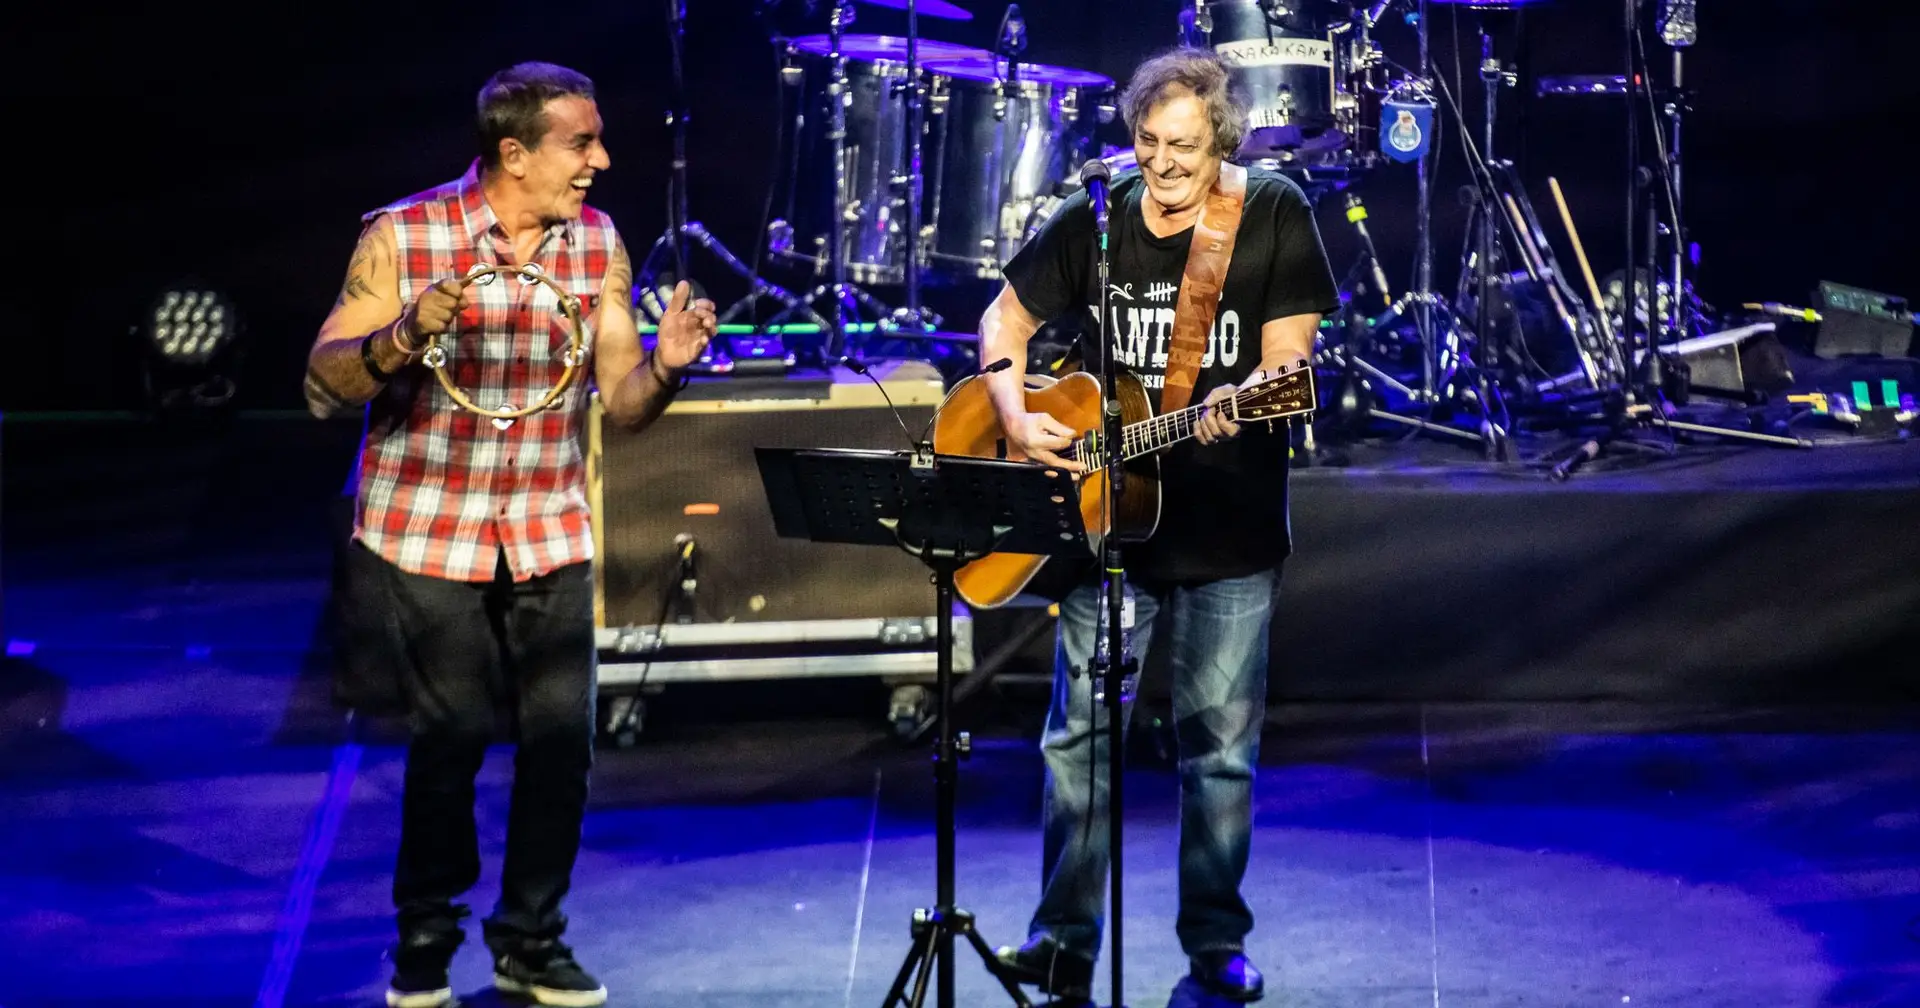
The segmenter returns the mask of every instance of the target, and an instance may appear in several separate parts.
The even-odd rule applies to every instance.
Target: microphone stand
[[[669,0],[668,7],[671,70],[673,79],[673,106],[668,118],[673,127],[671,165],[673,184],[673,194],[669,204],[668,232],[670,236],[671,252],[677,280],[690,280],[687,265],[685,233],[689,215],[687,184],[687,121],[689,117],[683,59],[685,12],[683,0]]]
[[[1106,644],[1104,661],[1096,651],[1092,681],[1107,711],[1108,750],[1110,894],[1111,1001],[1113,1008],[1123,1008],[1123,879],[1122,834],[1125,692],[1136,663],[1127,651],[1124,566],[1111,520],[1115,507],[1115,495],[1123,490],[1124,439],[1121,406],[1117,397],[1118,365],[1107,335],[1111,309],[1108,181],[1103,179],[1096,205],[1097,251],[1097,280],[1099,287],[1099,316],[1096,339],[1102,394],[1102,427],[1099,458],[1105,471],[1106,487],[1101,544]]]
[[[1633,396],[1650,405],[1658,400],[1647,392],[1651,387],[1655,353],[1653,315],[1655,300],[1650,290],[1648,298],[1648,318],[1640,339],[1636,339],[1636,316],[1640,291],[1637,257],[1642,166],[1640,162],[1637,97],[1642,87],[1650,88],[1651,82],[1638,79],[1636,48],[1640,0],[1624,0],[1624,23],[1627,93],[1624,104],[1626,115],[1627,199],[1625,218],[1624,271],[1620,313],[1629,373],[1629,390]],[[1636,359],[1633,355],[1640,348],[1645,356]],[[1654,277],[1647,277],[1647,282],[1652,285]]]

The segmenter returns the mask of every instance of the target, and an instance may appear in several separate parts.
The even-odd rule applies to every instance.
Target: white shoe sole
[[[401,992],[390,988],[386,993],[386,1002],[389,1008],[442,1008],[455,1003],[455,997],[451,987],[433,991],[409,992]]]
[[[501,992],[528,997],[537,1004],[562,1008],[595,1008],[605,1004],[607,997],[605,986],[593,991],[562,991],[534,985],[524,984],[496,973],[494,980],[495,988]]]

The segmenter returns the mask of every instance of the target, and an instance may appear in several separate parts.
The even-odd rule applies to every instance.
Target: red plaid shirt
[[[428,368],[406,367],[367,407],[366,431],[359,462],[355,536],[371,550],[408,572],[466,582],[492,580],[502,553],[515,580],[523,581],[594,557],[581,439],[592,362],[552,407],[504,426],[458,407]],[[447,338],[449,378],[483,408],[524,407],[552,387],[562,373],[570,326],[551,289],[510,274],[467,287],[468,306]],[[462,276],[476,263],[511,264],[514,256],[504,229],[483,197],[476,162],[462,178],[366,214],[367,223],[390,214],[395,224],[401,297],[408,304],[439,279]],[[605,214],[588,206],[580,219],[550,227],[534,260],[560,287],[579,298],[591,347],[593,317],[617,241],[616,229]]]

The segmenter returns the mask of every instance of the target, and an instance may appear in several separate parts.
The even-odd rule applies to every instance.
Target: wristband
[[[396,322],[389,330],[390,339],[397,351],[410,360],[421,352],[421,348],[403,344],[400,338],[400,333],[405,326],[400,322]]]
[[[368,374],[376,383],[385,383],[393,377],[393,373],[382,370],[374,357],[373,348],[378,332],[363,338],[361,342],[361,359]]]
[[[670,375],[662,376],[660,367],[655,366],[658,361],[658,352],[649,353],[648,368],[650,373],[661,386],[673,389],[677,391],[685,388],[690,381],[690,376],[683,375],[676,379]]]

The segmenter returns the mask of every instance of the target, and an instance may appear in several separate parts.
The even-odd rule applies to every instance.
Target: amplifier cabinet
[[[773,377],[744,377],[698,381],[680,393],[659,420],[637,434],[605,425],[597,398],[590,408],[586,450],[596,549],[596,619],[602,654],[601,685],[621,684],[859,675],[925,683],[935,673],[935,591],[928,567],[902,550],[778,538],[753,453],[755,446],[902,449],[923,435],[944,393],[938,371],[922,361],[872,363],[872,379],[841,369]],[[972,668],[971,624],[963,608],[955,612],[955,669]]]

